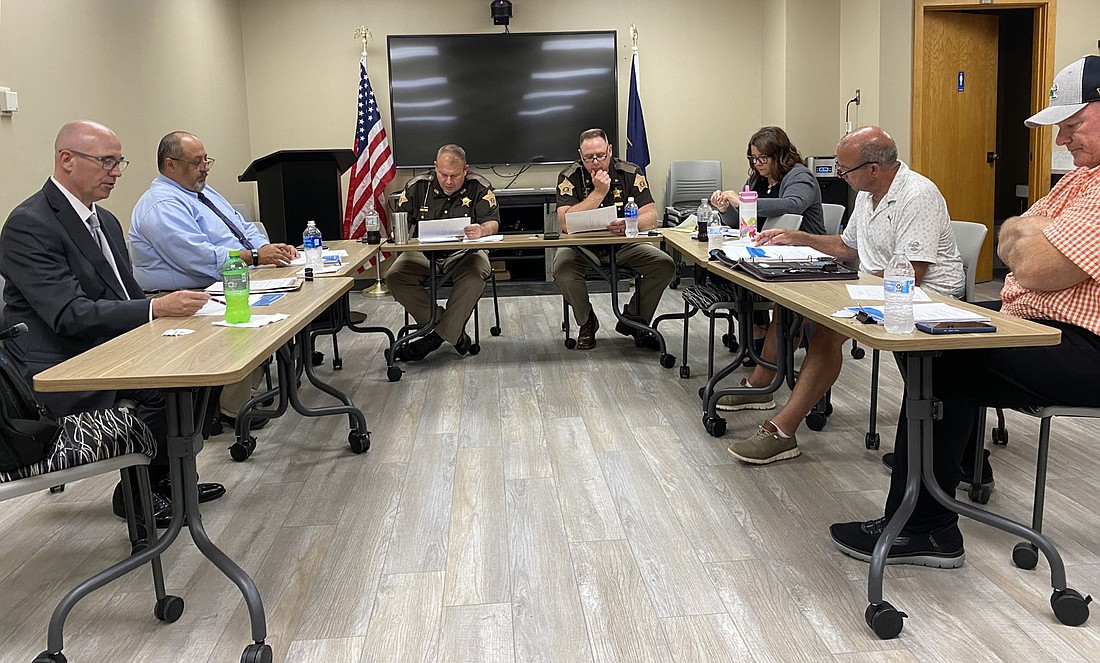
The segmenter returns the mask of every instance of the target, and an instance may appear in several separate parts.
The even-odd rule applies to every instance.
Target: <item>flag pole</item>
[[[375,260],[376,274],[376,281],[374,285],[361,291],[362,296],[367,297],[378,298],[390,296],[391,292],[382,279],[381,270],[381,256],[376,256]],[[365,58],[367,51],[368,40],[372,38],[371,32],[365,26],[361,26],[355,30],[354,38],[362,42],[362,54]]]

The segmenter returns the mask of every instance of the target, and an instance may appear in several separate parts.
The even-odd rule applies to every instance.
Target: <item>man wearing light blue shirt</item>
[[[134,209],[129,234],[135,277],[145,291],[173,291],[186,288],[201,289],[221,280],[221,269],[227,260],[230,249],[240,249],[242,258],[249,266],[260,264],[285,265],[298,255],[294,248],[285,244],[270,244],[252,224],[245,222],[228,201],[207,184],[207,177],[214,160],[209,158],[201,141],[187,132],[173,132],[161,139],[157,155],[160,174],[141,197]]]
[[[221,271],[231,249],[239,249],[242,259],[250,266],[266,264],[282,267],[298,256],[296,249],[290,245],[269,243],[252,224],[244,221],[227,200],[207,185],[207,177],[214,160],[209,157],[201,141],[191,133],[176,131],[161,138],[157,153],[159,175],[139,200],[133,211],[129,233],[135,278],[145,292],[202,289],[221,279]],[[232,426],[240,408],[249,398],[257,376],[224,387],[220,399],[221,419]],[[254,427],[261,427],[266,420],[254,420]]]

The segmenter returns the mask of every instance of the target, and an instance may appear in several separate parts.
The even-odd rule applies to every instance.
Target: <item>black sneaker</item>
[[[988,485],[991,489],[995,484],[992,468],[989,460],[990,456],[990,449],[983,449],[984,454],[981,485]],[[972,461],[964,461],[961,468],[961,474],[960,483],[965,484],[969,484],[973,483],[973,465]],[[882,455],[882,463],[888,472],[892,472],[894,461],[895,452],[889,452]]]
[[[886,564],[907,564],[941,568],[957,568],[963,565],[965,556],[962,536],[956,522],[928,532],[913,532],[903,528],[888,554]],[[844,554],[866,562],[870,561],[877,541],[887,522],[884,517],[875,520],[860,522],[838,523],[831,525],[830,532],[835,547]]]
[[[453,346],[458,354],[463,356],[469,353],[472,346],[472,340],[468,334],[463,330],[460,336],[456,341]]]

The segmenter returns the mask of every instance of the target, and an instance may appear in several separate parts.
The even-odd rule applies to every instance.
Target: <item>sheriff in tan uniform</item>
[[[396,300],[404,306],[418,323],[424,324],[431,318],[431,306],[437,306],[437,324],[434,331],[404,347],[397,360],[421,360],[447,340],[462,356],[469,351],[471,341],[464,328],[485,286],[491,268],[486,251],[458,251],[441,259],[444,272],[460,261],[462,262],[453,276],[453,284],[446,308],[440,307],[431,300],[422,283],[429,273],[428,258],[422,252],[406,252],[399,255],[387,274],[387,281]],[[412,237],[420,220],[469,217],[472,222],[463,229],[467,238],[475,239],[496,233],[500,224],[496,199],[489,182],[480,176],[468,172],[465,150],[454,144],[441,147],[437,154],[433,171],[409,180],[398,201],[397,209],[408,213]]]
[[[618,235],[625,235],[625,224],[622,218],[622,208],[631,196],[639,208],[639,230],[644,231],[657,228],[657,215],[651,191],[645,176],[635,164],[612,157],[612,149],[602,129],[589,129],[580,135],[580,158],[559,173],[557,188],[557,215],[563,232],[567,231],[565,215],[568,211],[584,211],[614,205],[617,209],[617,219],[608,226],[608,231]],[[631,268],[641,276],[633,296],[623,309],[625,315],[647,323],[651,320],[665,289],[673,277],[675,266],[673,260],[656,246],[646,243],[623,246],[617,253],[618,264]],[[595,346],[595,333],[600,325],[591,305],[585,279],[589,264],[576,252],[588,251],[592,257],[607,261],[607,248],[594,247],[590,250],[577,248],[561,248],[556,251],[554,262],[554,280],[563,296],[573,309],[576,322],[581,325],[577,339],[577,349],[589,349]],[[625,335],[633,335],[635,330],[619,322],[616,332]],[[643,344],[655,350],[658,346],[652,337],[642,336]]]

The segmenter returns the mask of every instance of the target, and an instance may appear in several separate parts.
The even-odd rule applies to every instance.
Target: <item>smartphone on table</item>
[[[951,322],[929,323],[917,322],[914,327],[923,332],[933,334],[983,333],[990,333],[996,331],[996,327],[987,321],[970,321],[966,322]]]

